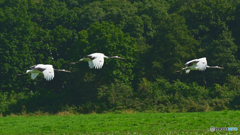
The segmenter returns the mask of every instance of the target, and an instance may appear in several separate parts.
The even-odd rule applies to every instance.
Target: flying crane
[[[203,71],[207,69],[205,68],[211,68],[220,69],[224,69],[223,67],[215,66],[208,66],[207,63],[206,57],[202,57],[204,58],[194,59],[185,63],[185,65],[186,67],[182,69],[183,71],[184,69],[186,73],[189,73],[191,69],[192,70],[196,70]],[[179,72],[182,70],[178,71],[175,72]]]
[[[91,54],[90,54],[82,58],[77,62],[71,62],[71,64],[75,64],[81,61],[88,61],[89,67],[90,68],[101,69],[104,63],[104,58],[112,58],[121,59],[125,59],[118,56],[112,56],[110,57],[106,56],[102,53],[93,53]]]
[[[54,70],[56,71],[69,72],[71,72],[64,69],[54,69],[52,65],[44,64],[36,64],[38,65],[31,66],[29,71],[28,69],[26,72],[27,73],[23,73],[26,74],[30,73],[31,75],[31,79],[35,79],[38,75],[39,73],[43,73],[45,79],[48,81],[52,80],[54,77]],[[18,75],[16,76],[22,75],[24,74],[16,74]]]

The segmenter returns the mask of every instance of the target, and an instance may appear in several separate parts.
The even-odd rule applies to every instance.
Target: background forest
[[[54,113],[64,110],[68,110],[78,113],[87,113],[94,112],[98,113],[111,112],[116,112],[128,109],[139,111],[178,112],[209,111],[232,109],[240,109],[240,103],[240,4],[240,0],[0,0],[0,104],[0,112],[4,115],[12,113],[32,113],[38,111]],[[30,80],[30,75],[16,76],[16,74],[23,73],[31,66],[40,63],[51,64],[56,68],[65,68],[73,73],[55,72],[55,78],[48,82],[40,75],[34,80]],[[70,62],[78,60],[84,56],[96,52],[101,52],[108,56],[120,56],[126,60],[106,59],[103,68],[99,70],[89,69],[87,61],[70,66]],[[209,69],[203,72],[199,71],[191,71],[188,75],[184,72],[178,73],[173,72],[184,67],[184,63],[190,60],[207,56],[208,65],[214,65],[223,66],[225,70]]]

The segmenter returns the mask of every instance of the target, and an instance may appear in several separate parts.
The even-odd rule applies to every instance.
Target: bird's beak
[[[120,59],[124,59],[125,58],[117,57]]]
[[[223,67],[219,67],[219,69],[225,69]]]

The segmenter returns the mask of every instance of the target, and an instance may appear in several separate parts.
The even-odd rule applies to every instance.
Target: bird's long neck
[[[207,68],[220,68],[217,66],[207,66]]]
[[[53,69],[56,71],[69,72],[70,72],[70,71],[63,69]]]
[[[108,58],[118,58],[118,56],[111,56],[109,57],[105,56]]]

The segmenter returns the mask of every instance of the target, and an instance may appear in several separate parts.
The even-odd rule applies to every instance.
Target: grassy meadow
[[[209,131],[211,126],[218,127],[236,127],[240,128],[240,111],[217,111],[215,112],[203,112],[181,113],[133,113],[111,114],[95,114],[73,115],[60,115],[32,116],[18,116],[14,115],[0,118],[0,134],[214,134]],[[240,131],[215,131],[215,134],[240,134]]]

